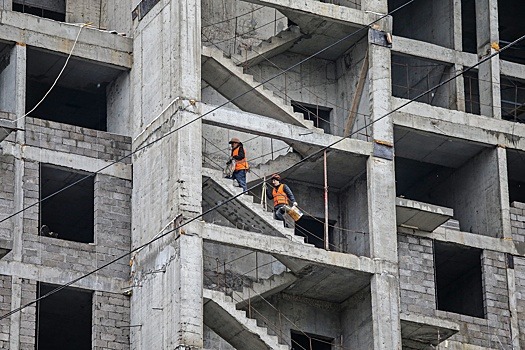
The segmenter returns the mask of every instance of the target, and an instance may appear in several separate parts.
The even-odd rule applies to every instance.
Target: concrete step
[[[276,336],[268,334],[268,329],[263,327],[259,327],[256,320],[247,317],[245,311],[237,310],[236,306],[232,298],[219,291],[203,289],[204,307],[204,323],[231,345],[237,349],[264,350],[270,350],[274,349],[281,350],[289,350],[290,348],[286,345],[280,344]]]
[[[262,280],[254,284],[250,287],[243,287],[243,292],[236,301],[237,303],[237,308],[241,308],[247,305],[249,301],[253,302],[258,300],[262,298],[266,298],[283,290],[289,286],[297,280],[297,277],[292,273],[285,271],[278,275],[274,275],[268,279]],[[237,300],[240,298],[241,300]]]
[[[319,133],[324,133],[323,129],[315,128],[313,122],[304,119],[303,114],[293,112],[293,108],[285,103],[285,101],[273,94],[273,92],[262,86],[254,80],[253,76],[243,73],[242,68],[238,67],[231,59],[224,56],[223,52],[218,49],[206,46],[202,48],[202,73],[203,79],[225,97],[229,99],[235,99],[232,103],[242,110],[245,111],[269,117],[291,124],[303,127]],[[241,96],[243,92],[248,92]]]
[[[252,168],[252,171],[247,174],[247,182],[255,184],[255,181],[262,181],[261,177],[265,176],[269,177],[271,174],[280,172],[284,169],[288,168],[301,160],[301,156],[299,154],[292,152],[288,152],[290,153],[283,154],[272,160],[270,160],[264,163]]]
[[[295,26],[290,26],[276,35],[268,39],[261,42],[258,46],[241,51],[241,54],[237,55],[232,55],[232,58],[237,65],[247,67],[252,66],[264,61],[289,50],[292,46],[303,38],[303,34],[300,31],[299,27]]]

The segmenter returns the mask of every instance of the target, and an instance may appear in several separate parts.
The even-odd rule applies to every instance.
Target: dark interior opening
[[[65,0],[46,1],[47,7],[43,6],[40,1],[36,0],[14,0],[12,6],[13,11],[15,11],[35,15],[41,17],[50,19],[58,21],[65,21],[66,5]]]
[[[295,225],[295,234],[300,236],[305,237],[305,242],[312,244],[319,248],[324,248],[324,226],[325,218],[316,218],[311,216],[303,215]],[[329,243],[332,248],[333,244],[333,232],[335,221],[329,219],[329,228],[328,233],[329,239]]]
[[[107,87],[122,71],[111,67],[72,57],[54,87],[43,101],[30,115],[37,118],[104,131],[107,131]],[[26,112],[32,110],[42,99],[54,83],[65,63],[66,57],[58,54],[32,48],[28,48],[27,53],[27,75]]]
[[[462,32],[462,43],[463,51],[466,52],[477,54],[477,46],[476,23],[476,19],[475,0],[461,0],[461,10]]]
[[[499,33],[500,47],[502,47],[517,39],[523,35],[523,23],[520,19],[525,18],[525,2],[513,0],[498,0]],[[525,43],[522,41],[500,53],[500,58],[503,60],[509,61],[521,64],[525,64]]]
[[[463,74],[464,83],[465,105],[465,112],[480,115],[480,102],[479,89],[478,72],[471,70]]]
[[[430,90],[451,76],[452,65],[443,64],[435,61],[403,55],[392,54],[392,92],[393,96],[407,99],[413,99],[419,96],[416,101],[444,108],[455,108],[454,103],[455,88],[451,82],[431,91]],[[422,96],[419,95],[428,91],[429,92]]]
[[[330,133],[330,116],[332,109],[324,106],[314,105],[296,101],[292,101],[291,104],[293,108],[294,112],[302,113],[305,119],[313,121],[315,127],[323,129],[325,133]]]
[[[508,181],[509,199],[510,203],[514,202],[518,202],[525,203],[525,181],[523,175],[525,172],[525,152],[520,151],[516,150],[507,149],[507,161]]]
[[[512,79],[502,75],[500,88],[501,94],[501,110],[503,119],[516,122],[523,123],[525,122],[525,82],[517,79]]]
[[[58,191],[61,191],[52,197],[40,202],[40,234],[61,239],[85,243],[94,243],[94,177],[91,176],[77,183],[76,182],[86,177],[90,173],[75,172],[45,164],[41,164],[40,171],[40,200],[44,199]],[[76,184],[62,191],[61,190],[74,183]]]
[[[321,336],[297,331],[291,330],[292,350],[306,350],[304,349],[313,350],[331,350],[332,348],[333,339],[331,338]]]
[[[37,302],[37,318],[35,350],[42,350],[71,349],[80,350],[91,350],[92,346],[92,292],[90,291],[73,288],[66,288]],[[37,297],[47,294],[58,286],[39,282],[37,285]]]
[[[437,305],[438,310],[446,311],[480,318],[484,318],[484,313],[481,256],[482,250],[475,248],[444,242],[435,241],[434,246]]]

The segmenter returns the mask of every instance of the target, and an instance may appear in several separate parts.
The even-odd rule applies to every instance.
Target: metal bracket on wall
[[[134,20],[138,17],[139,21],[161,0],[142,0],[132,12],[132,20]]]
[[[369,30],[369,42],[373,44],[390,48],[392,47],[392,35],[389,33],[371,28]]]

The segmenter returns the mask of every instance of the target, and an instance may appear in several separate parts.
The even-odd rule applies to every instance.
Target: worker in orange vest
[[[293,207],[298,205],[292,192],[289,187],[285,184],[281,184],[281,178],[279,174],[272,174],[271,179],[273,189],[271,192],[269,191],[266,192],[268,199],[273,200],[274,204],[274,218],[277,220],[284,221],[284,206],[292,203]],[[285,225],[286,228],[286,222]]]
[[[243,145],[238,138],[233,137],[229,142],[231,146],[231,158],[228,163],[229,165],[233,161],[235,161],[235,165],[234,170],[232,174],[232,178],[236,180],[241,188],[243,189],[243,193],[247,191],[246,176],[246,172],[250,169],[246,158],[246,154],[244,150]]]

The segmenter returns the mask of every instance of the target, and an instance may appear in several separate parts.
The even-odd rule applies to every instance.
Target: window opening
[[[314,245],[318,248],[324,248],[324,230],[325,218],[316,218],[311,216],[303,215],[301,219],[295,223],[295,234],[306,238],[306,242]],[[333,246],[333,234],[334,226],[336,222],[332,220],[329,220],[329,244]]]
[[[441,310],[480,318],[484,318],[484,312],[481,257],[482,250],[475,248],[444,242],[434,241],[434,248],[437,310]]]
[[[292,350],[302,350],[306,349],[311,350],[331,350],[332,348],[333,338],[330,338],[312,334],[291,330]]]
[[[62,189],[85,177],[88,173],[76,172],[41,163],[40,170],[40,235],[78,242],[89,243],[94,243],[94,176],[90,177],[62,191]],[[42,199],[46,198],[57,191],[61,191],[52,197],[42,201]]]
[[[66,7],[65,0],[59,0],[47,1],[43,2],[40,0],[18,0],[13,2],[12,7],[13,11],[25,13],[35,15],[41,17],[64,22],[65,20],[65,12]]]
[[[325,133],[330,133],[330,127],[331,121],[330,116],[332,109],[324,106],[314,105],[296,101],[292,101],[291,103],[294,112],[301,113],[303,114],[305,119],[313,121],[315,127],[323,129]]]
[[[92,346],[92,297],[93,293],[91,291],[68,287],[37,302],[37,317],[35,350],[42,350],[69,349],[82,350],[91,350]],[[37,297],[41,297],[59,286],[45,283],[38,282],[37,287]]]

